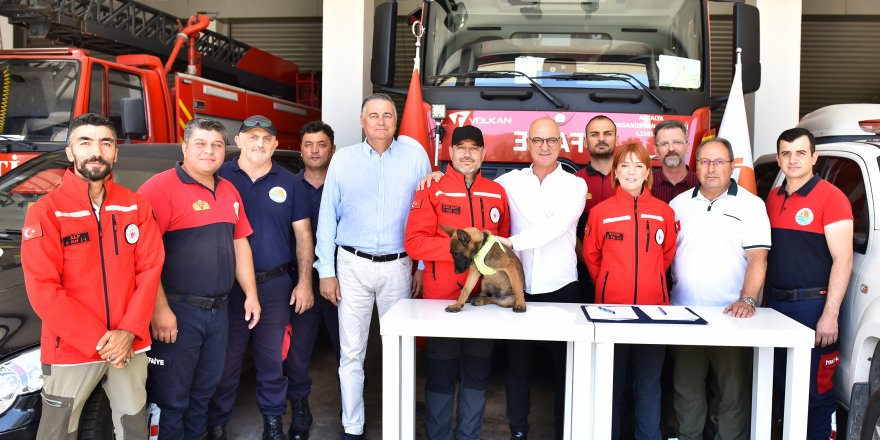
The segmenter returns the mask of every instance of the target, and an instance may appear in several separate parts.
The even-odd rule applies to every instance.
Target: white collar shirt
[[[540,182],[531,167],[506,173],[495,180],[505,189],[508,196],[511,225],[511,240],[515,252],[522,262],[525,276],[525,291],[531,294],[539,294],[553,292],[577,280],[576,257],[575,245],[576,241],[575,230],[586,201],[587,186],[585,181],[564,170],[558,163],[556,168]]]
[[[771,243],[770,225],[764,202],[732,181],[728,190],[716,199],[710,201],[700,191],[700,186],[676,196],[670,203],[675,213],[677,234],[676,253],[672,267],[674,284],[670,294],[671,304],[690,306],[725,306],[740,299],[747,265],[746,251],[753,249],[770,249]]]

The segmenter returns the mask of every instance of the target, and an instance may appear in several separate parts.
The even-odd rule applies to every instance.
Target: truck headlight
[[[43,385],[43,379],[39,347],[16,355],[0,364],[0,414],[4,413],[14,403],[18,396],[40,390]]]

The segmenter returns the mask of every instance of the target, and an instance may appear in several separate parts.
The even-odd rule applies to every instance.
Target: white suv
[[[880,132],[880,104],[846,104],[825,107],[805,116],[799,126],[810,130],[817,137],[817,150],[820,156],[813,172],[841,189],[850,200],[854,217],[853,258],[852,272],[840,316],[840,363],[835,375],[835,387],[839,403],[848,410],[847,439],[880,440],[880,312],[880,196],[880,134],[871,134],[860,128],[859,121],[865,121],[862,125],[876,133]],[[756,162],[756,174],[760,177],[772,171],[775,161],[765,156]],[[784,176],[777,172],[772,187],[780,186]]]

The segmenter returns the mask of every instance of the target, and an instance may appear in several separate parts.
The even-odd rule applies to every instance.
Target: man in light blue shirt
[[[340,378],[343,412],[344,440],[362,439],[364,430],[363,367],[374,301],[381,316],[399,300],[410,295],[412,283],[412,261],[404,251],[404,235],[406,222],[417,184],[430,170],[427,154],[422,148],[393,140],[397,117],[393,101],[385,94],[372,94],[363,101],[360,121],[366,136],[365,142],[338,150],[330,164],[325,181],[318,222],[315,266],[320,276],[320,294],[338,307],[340,338]]]

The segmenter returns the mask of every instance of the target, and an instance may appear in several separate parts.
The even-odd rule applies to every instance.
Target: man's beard
[[[598,144],[592,149],[588,149],[590,153],[591,158],[602,159],[607,159],[612,158],[614,153],[614,149],[609,147],[607,144]],[[595,149],[601,146],[608,148],[607,150],[603,151],[599,151]]]
[[[80,163],[80,165],[76,168],[80,175],[90,181],[98,182],[99,181],[103,181],[110,173],[113,166],[101,157],[92,157]],[[105,166],[102,168],[88,168],[87,165],[92,163],[99,163]]]
[[[681,165],[682,159],[680,155],[674,154],[676,155],[668,154],[663,160],[664,165],[670,168],[675,168]]]

